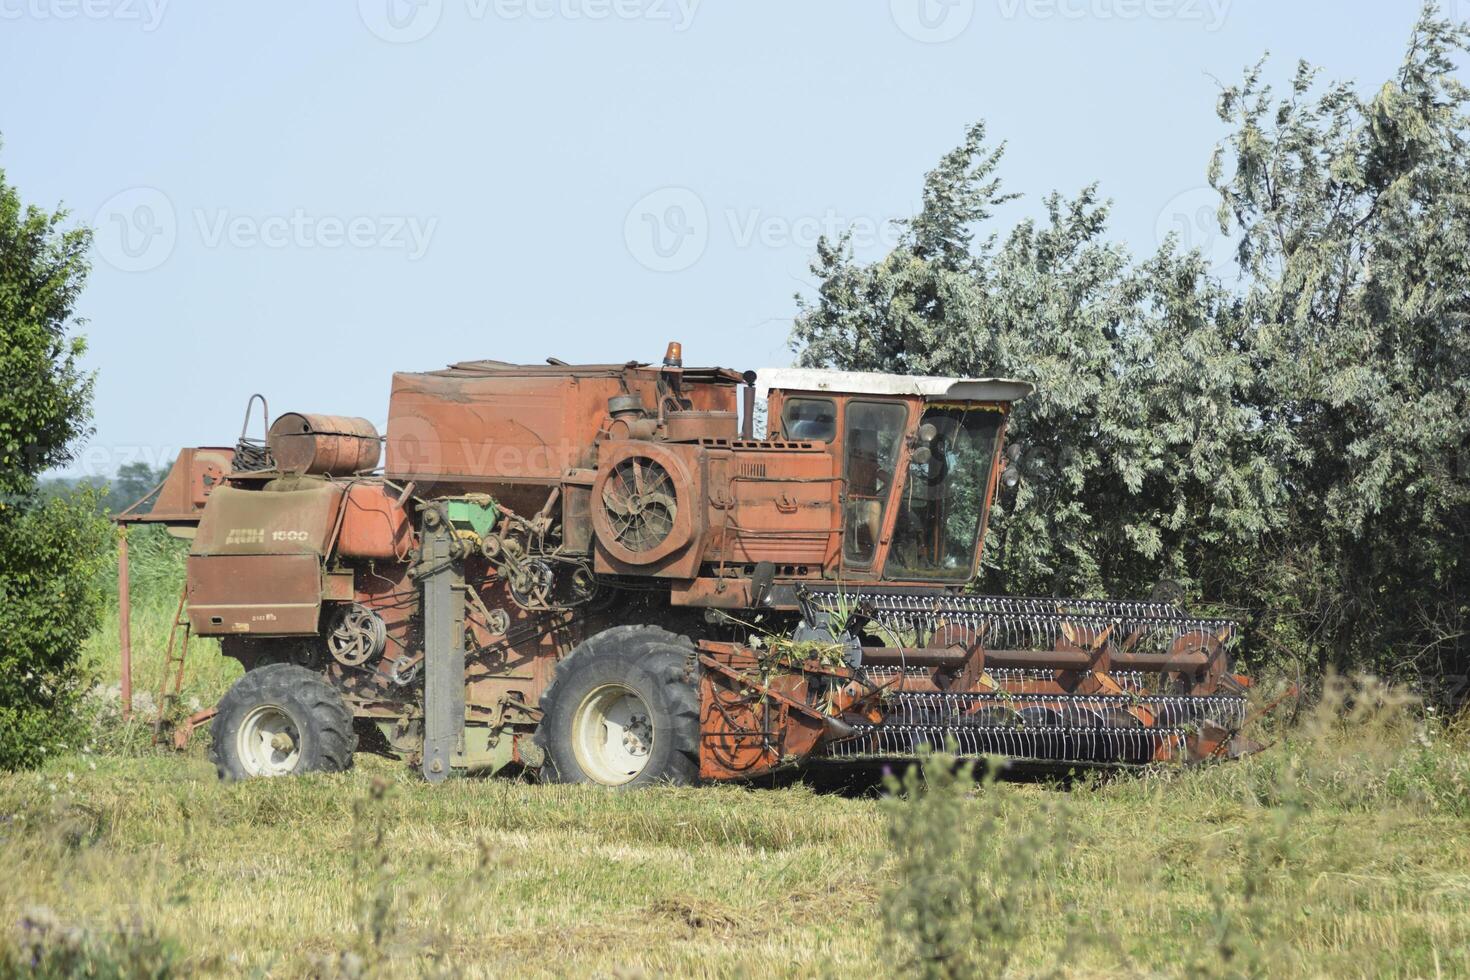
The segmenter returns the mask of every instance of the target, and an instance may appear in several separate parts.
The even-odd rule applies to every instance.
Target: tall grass
[[[89,703],[94,742],[114,751],[136,751],[149,743],[155,718],[163,707],[160,697],[164,688],[166,656],[184,584],[184,561],[189,544],[168,535],[161,527],[145,527],[129,530],[131,609],[133,720],[123,720],[120,700],[121,640],[116,563],[112,564],[101,585],[108,598],[101,628],[84,644],[83,662],[97,680]],[[214,704],[241,673],[238,662],[221,657],[218,642],[210,638],[191,637],[179,696],[168,720],[173,721]],[[181,644],[184,635],[180,630],[175,639]],[[166,675],[171,687],[174,675]]]
[[[967,765],[939,754],[891,785],[900,794],[888,805],[893,881],[883,896],[894,967],[929,977],[999,975],[1018,963],[1025,972],[1067,973],[1099,967],[1131,973],[1164,972],[1198,976],[1359,975],[1470,975],[1470,745],[1462,729],[1442,725],[1413,699],[1373,678],[1327,678],[1321,698],[1278,746],[1240,763],[1080,783],[1065,793],[1035,795],[1033,788],[975,782]]]

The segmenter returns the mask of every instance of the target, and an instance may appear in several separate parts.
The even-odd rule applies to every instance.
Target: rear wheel
[[[541,700],[543,716],[534,739],[545,755],[541,777],[551,782],[596,784],[617,788],[630,788],[658,783],[688,784],[698,776],[698,706],[694,678],[694,647],[690,640],[656,627],[617,627],[585,641],[557,666],[555,676]]]
[[[250,671],[234,685],[220,702],[212,727],[211,757],[221,778],[229,781],[313,772],[341,772],[351,767],[356,743],[352,713],[338,692],[319,673],[292,664],[272,663]]]

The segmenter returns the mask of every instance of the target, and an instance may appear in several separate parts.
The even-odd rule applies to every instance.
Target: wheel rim
[[[295,771],[301,757],[301,739],[295,723],[285,711],[276,705],[261,705],[250,712],[241,724],[236,737],[237,752],[243,767],[249,775],[270,777],[290,774]]]
[[[638,693],[622,685],[608,685],[592,691],[582,702],[573,716],[573,748],[578,763],[584,773],[595,782],[611,786],[629,783],[644,771],[649,761],[655,738],[648,705]]]

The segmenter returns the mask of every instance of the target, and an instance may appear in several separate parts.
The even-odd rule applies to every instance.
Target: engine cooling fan
[[[640,554],[651,551],[665,542],[674,530],[678,515],[677,490],[674,480],[662,464],[648,457],[632,456],[617,463],[604,483],[601,499],[614,540],[629,552]]]

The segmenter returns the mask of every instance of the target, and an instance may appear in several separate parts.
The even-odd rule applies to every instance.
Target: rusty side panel
[[[608,400],[617,395],[636,394],[651,417],[659,413],[661,371],[644,367],[543,368],[472,364],[428,374],[401,373],[394,376],[389,416],[386,471],[393,479],[431,479],[468,486],[497,482],[556,482],[568,470],[592,465],[594,443],[608,416]],[[725,432],[734,437],[738,395],[734,377],[713,382],[699,374],[680,391],[691,409],[679,423],[690,437]]]
[[[707,504],[712,535],[706,560],[740,565],[768,561],[780,566],[801,566],[803,575],[820,570],[835,561],[840,540],[839,496],[840,479],[834,456],[820,449],[798,450],[741,450],[713,454],[710,465],[710,491]]]
[[[752,605],[751,580],[747,578],[730,578],[702,577],[693,580],[673,583],[670,592],[670,604],[675,607],[688,606],[722,609],[749,609]]]
[[[343,495],[341,486],[323,483],[312,489],[284,492],[247,491],[223,486],[213,493],[190,552],[187,566],[190,619],[195,631],[203,636],[242,633],[278,636],[312,634],[318,630],[324,586],[322,559],[329,549]]]
[[[309,554],[319,558],[329,551],[343,495],[342,485],[323,482],[310,488],[283,492],[252,491],[223,486],[214,492],[190,552],[191,556]]]
[[[158,523],[182,525],[192,525],[197,523],[210,496],[232,469],[234,449],[213,447],[184,449],[170,469],[150,508],[131,507],[116,518],[119,523]]]
[[[351,569],[336,571],[329,571],[323,574],[322,598],[327,601],[350,602],[354,600],[356,591],[355,574]]]
[[[605,413],[606,400],[619,390],[612,379],[447,378],[399,373],[394,379],[389,415],[386,473],[394,479],[499,480],[557,480],[566,469],[581,465]]]
[[[188,567],[188,614],[194,633],[201,635],[249,634],[267,636],[309,635],[318,633],[323,584],[319,558],[310,554],[280,555],[244,555],[190,556]]]

